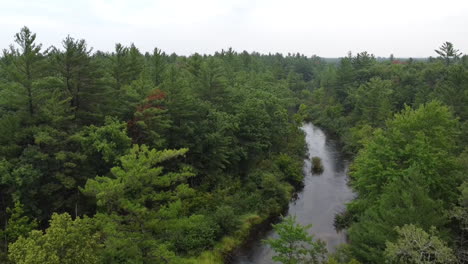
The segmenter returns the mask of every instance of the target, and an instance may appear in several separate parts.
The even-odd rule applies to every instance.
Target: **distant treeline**
[[[385,259],[394,260],[405,224],[413,224],[418,232],[427,232],[441,241],[439,249],[450,262],[466,253],[467,201],[467,175],[468,62],[452,46],[445,43],[439,58],[426,61],[408,60],[397,64],[398,59],[379,61],[367,52],[351,54],[333,63],[315,56],[248,53],[226,50],[210,55],[195,54],[187,57],[167,54],[156,48],[150,53],[141,53],[137,47],[117,44],[113,52],[93,52],[84,40],[65,37],[61,47],[46,48],[37,43],[35,34],[25,27],[14,38],[15,44],[3,51],[0,62],[0,263],[220,263],[245,240],[256,224],[283,212],[294,190],[302,185],[303,135],[299,127],[304,120],[310,120],[341,136],[348,152],[357,154],[351,173],[353,186],[359,195],[337,219],[341,227],[349,227],[351,243],[339,261],[344,263],[354,257],[365,263],[381,263]]]

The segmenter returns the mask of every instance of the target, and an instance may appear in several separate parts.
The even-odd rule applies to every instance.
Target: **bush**
[[[223,235],[228,234],[238,229],[241,223],[239,216],[235,213],[232,207],[224,205],[225,206],[220,206],[215,212],[213,216],[216,223],[220,226],[221,232]]]
[[[312,172],[315,173],[322,173],[324,169],[321,158],[319,157],[313,157],[312,160]]]
[[[199,251],[212,247],[215,243],[216,237],[219,232],[219,226],[213,221],[207,217],[203,215],[193,215],[188,218],[182,219],[178,219],[170,232],[173,236],[173,243],[179,253],[186,253],[196,255],[200,253]]]
[[[308,234],[308,230],[313,226],[311,225],[303,226],[297,223],[295,216],[289,216],[279,223],[272,226],[277,233],[279,238],[272,238],[262,241],[271,247],[275,253],[271,260],[285,264],[308,263],[321,263],[325,260],[327,252],[325,242],[318,240],[314,240],[313,235]]]
[[[276,159],[276,163],[278,167],[283,174],[284,175],[284,179],[289,183],[294,186],[297,187],[303,186],[303,176],[301,168],[302,168],[302,164],[297,160],[292,158],[289,156],[285,154],[280,154]]]
[[[259,187],[261,195],[261,199],[260,203],[256,206],[257,211],[262,215],[272,215],[281,213],[283,209],[287,206],[292,192],[292,186],[284,182],[281,182],[278,178],[281,176],[272,174],[267,172],[262,175],[262,181]]]
[[[335,215],[334,222],[334,226],[337,231],[340,231],[346,229],[353,223],[354,219],[354,215],[348,210],[345,210]]]

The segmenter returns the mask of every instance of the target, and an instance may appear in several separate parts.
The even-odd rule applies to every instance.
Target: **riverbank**
[[[329,137],[324,131],[308,122],[302,128],[305,133],[308,154],[304,162],[303,170],[304,176],[304,188],[298,192],[297,198],[291,201],[288,206],[287,215],[296,215],[298,222],[303,225],[312,224],[313,226],[310,233],[323,240],[327,243],[328,250],[333,252],[339,244],[346,243],[346,235],[342,232],[338,232],[334,229],[333,222],[335,214],[344,209],[345,203],[351,200],[354,196],[348,185],[347,173],[349,162],[346,157],[340,150],[340,145],[338,141]],[[265,232],[260,232],[258,237],[246,247],[242,248],[237,254],[231,263],[236,264],[263,264],[271,263],[272,251],[261,243],[262,239],[273,237],[276,235],[271,229]],[[324,172],[320,175],[312,175],[311,170],[311,163],[310,159],[314,156],[321,157],[324,165]]]

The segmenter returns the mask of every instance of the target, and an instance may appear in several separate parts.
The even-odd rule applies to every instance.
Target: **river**
[[[297,197],[290,202],[287,214],[296,216],[299,223],[303,225],[313,224],[309,232],[310,233],[326,242],[329,251],[333,252],[339,244],[346,243],[346,236],[344,232],[336,232],[333,225],[335,214],[343,210],[347,202],[353,199],[354,195],[347,183],[348,179],[347,174],[349,161],[344,157],[340,151],[336,140],[330,138],[319,128],[310,123],[303,125],[301,129],[305,132],[305,136],[308,152],[308,158],[304,160],[304,188],[298,193]],[[270,228],[261,232],[236,253],[231,263],[236,264],[262,264],[273,263],[272,258],[274,252],[267,246],[262,244],[261,240],[267,238],[274,238],[278,235]],[[323,174],[311,174],[311,157],[315,156],[321,157],[324,168]]]

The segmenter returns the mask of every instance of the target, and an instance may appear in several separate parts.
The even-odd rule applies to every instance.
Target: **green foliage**
[[[372,126],[381,126],[392,114],[394,109],[393,104],[394,101],[392,97],[393,90],[392,87],[392,82],[388,80],[382,80],[379,78],[372,78],[367,82],[360,86],[349,95],[350,100],[354,103],[354,114],[359,116],[359,120],[363,121]]]
[[[279,214],[286,205],[290,197],[290,190],[279,180],[275,174],[269,172],[260,174],[261,180],[259,187],[261,190],[261,195],[264,200],[262,204],[257,204],[259,211],[265,214],[271,213],[274,214]]]
[[[350,249],[349,244],[343,244],[337,247],[335,252],[329,254],[328,259],[325,263],[330,264],[346,263],[349,264],[360,264],[360,262],[355,259]]]
[[[300,156],[303,145],[302,135],[292,120],[293,95],[306,87],[306,81],[312,81],[318,57],[311,61],[303,56],[276,56],[274,68],[269,65],[269,57],[245,52],[239,55],[231,49],[209,57],[196,54],[190,57],[168,56],[159,49],[144,55],[133,45],[126,47],[117,43],[114,53],[92,52],[84,40],[77,40],[69,36],[63,42],[63,47],[42,53],[33,33],[24,27],[16,39],[20,48],[7,51],[0,60],[0,124],[1,193],[23,201],[28,215],[38,218],[41,228],[47,228],[46,219],[55,211],[93,215],[104,234],[104,255],[106,262],[147,261],[180,261],[177,255],[196,254],[202,249],[208,249],[224,235],[237,232],[241,215],[261,213],[262,218],[281,211],[292,193],[291,184],[298,186],[302,181]],[[178,248],[175,242],[182,236],[179,229],[194,236],[190,243]],[[183,149],[178,152],[149,149]],[[150,146],[131,148],[131,143]],[[91,196],[82,197],[79,188]],[[180,158],[169,159],[173,155]]]
[[[437,51],[442,59],[383,61],[366,52],[331,61],[297,54],[280,54],[238,53],[230,49],[208,55],[177,56],[167,54],[156,48],[150,53],[142,54],[136,46],[116,44],[114,52],[93,51],[86,41],[67,36],[60,47],[43,50],[34,33],[24,26],[14,38],[15,43],[0,56],[0,218],[4,244],[0,255],[6,255],[6,245],[18,241],[11,255],[20,263],[66,262],[58,252],[73,252],[84,261],[107,263],[216,263],[244,241],[255,224],[284,211],[295,187],[302,186],[302,161],[304,157],[304,137],[299,127],[302,121],[313,121],[341,139],[346,152],[357,155],[351,170],[352,184],[358,195],[338,221],[342,227],[349,227],[351,256],[329,258],[328,263],[352,263],[355,256],[366,263],[382,263],[386,242],[395,243],[399,236],[393,227],[415,224],[427,231],[434,225],[439,231],[438,237],[452,246],[460,262],[466,261],[466,218],[464,198],[467,166],[466,159],[468,107],[468,63],[448,41]],[[62,222],[84,223],[80,216],[91,215],[94,227],[75,227],[82,230],[93,246],[95,230],[99,230],[99,245],[92,258],[79,250],[81,238],[77,238],[77,245],[49,243],[49,218],[55,212],[66,212],[77,219]],[[40,230],[26,237],[36,220]]]
[[[9,247],[9,257],[12,262],[16,264],[37,264],[41,263],[60,264],[82,263],[84,264],[101,263],[99,251],[101,247],[99,234],[95,232],[91,219],[87,218],[79,218],[72,220],[69,214],[54,214],[50,221],[50,227],[46,229],[45,233],[37,230],[31,231],[27,238],[21,237]]]
[[[16,201],[13,208],[6,208],[5,216],[7,219],[5,223],[5,228],[2,230],[0,230],[1,245],[5,252],[0,251],[0,262],[4,263],[8,263],[6,251],[7,251],[10,244],[14,242],[21,237],[26,237],[30,231],[37,227],[37,221],[31,219],[24,213],[23,206],[20,202]]]
[[[319,157],[312,157],[311,162],[312,160],[312,172],[317,173],[317,174],[322,173],[324,169],[321,158]]]
[[[131,139],[127,135],[127,131],[126,124],[110,117],[106,117],[104,126],[99,127],[92,125],[83,129],[76,139],[82,146],[85,152],[90,156],[94,156],[99,155],[101,160],[112,165],[116,163],[120,157],[127,153],[131,145]]]
[[[74,115],[74,120],[86,123],[99,117],[96,115],[98,110],[96,103],[91,103],[92,101],[97,102],[102,102],[103,90],[99,83],[102,76],[96,64],[92,61],[91,54],[92,49],[89,49],[85,40],[76,40],[68,35],[62,43],[63,51],[54,48],[50,53],[53,69],[61,76],[62,80],[61,91],[69,99],[70,109]]]
[[[458,59],[461,55],[462,54],[458,51],[460,50],[455,49],[452,43],[450,42],[446,42],[442,44],[442,46],[437,50],[434,51],[440,56],[440,58],[444,60],[447,65],[451,63],[451,61]]]
[[[284,179],[292,185],[295,186],[302,186],[303,184],[303,178],[300,161],[295,156],[294,158],[286,154],[282,153],[277,157],[276,162],[276,164],[281,172],[283,173],[284,177]]]
[[[270,246],[276,253],[272,260],[287,264],[312,263],[320,263],[325,259],[326,251],[325,244],[321,241],[313,241],[313,237],[306,232],[312,225],[302,226],[297,223],[295,217],[290,216],[283,219],[281,223],[273,225],[273,228],[279,236],[277,239],[270,239],[264,240],[264,243]]]
[[[394,243],[388,242],[386,246],[385,254],[390,264],[391,263],[425,264],[432,263],[456,263],[456,259],[451,249],[442,241],[438,237],[434,235],[435,230],[431,229],[431,234],[426,233],[426,232],[414,225],[406,225],[401,228],[397,227],[396,230],[398,234],[398,240]]]
[[[449,155],[456,147],[456,139],[459,132],[457,121],[452,115],[448,108],[435,101],[414,110],[408,107],[400,114],[396,115],[394,119],[388,121],[386,130],[378,130],[357,157],[353,165],[351,176],[355,179],[353,185],[363,199],[373,199],[382,192],[382,187],[387,183],[400,177],[411,167],[418,168],[424,177],[433,198],[443,198],[448,202],[453,194],[451,190],[460,184],[458,177],[445,177],[456,169],[454,157]]]
[[[19,202],[15,202],[15,207],[11,209],[12,208],[7,208],[6,212],[9,216],[7,224],[5,230],[0,232],[1,237],[5,238],[5,242],[8,246],[8,244],[13,242],[21,236],[26,236],[32,230],[37,227],[37,222],[24,215],[23,205]]]
[[[333,71],[329,69],[319,74],[311,92],[303,92],[303,105],[299,108],[300,120],[309,119],[336,134],[342,139],[346,152],[357,154],[351,167],[351,184],[359,196],[347,206],[346,211],[336,217],[335,225],[349,228],[350,250],[353,255],[365,263],[382,263],[386,242],[394,243],[398,235],[394,228],[408,224],[415,224],[427,231],[434,225],[439,231],[440,239],[455,247],[454,251],[459,261],[465,261],[466,235],[463,222],[464,210],[459,201],[460,193],[457,188],[466,178],[467,167],[456,159],[467,143],[462,127],[466,119],[466,88],[467,68],[457,59],[459,55],[452,44],[446,43],[437,52],[445,62],[434,60],[427,62],[406,61],[376,62],[370,54],[362,53],[342,58]],[[458,160],[465,160],[462,154]]]
[[[15,35],[15,43],[20,47],[16,48],[12,45],[9,51],[4,51],[5,58],[4,62],[6,62],[5,68],[8,78],[16,89],[15,90],[20,96],[21,103],[19,110],[27,111],[30,116],[34,115],[38,106],[38,102],[37,98],[40,94],[33,83],[41,78],[44,70],[43,67],[44,57],[41,51],[42,45],[35,44],[36,34],[32,33],[27,27],[23,27],[20,32]]]
[[[173,242],[176,250],[186,252],[213,244],[216,233],[202,216],[193,216],[185,220],[181,219],[174,222],[169,221],[173,218],[177,219],[182,209],[180,201],[194,195],[194,190],[187,186],[184,182],[194,174],[187,168],[183,168],[179,171],[166,171],[160,164],[181,156],[186,153],[188,149],[159,151],[145,146],[134,145],[130,152],[120,158],[120,166],[112,167],[111,172],[113,177],[98,176],[94,179],[89,179],[82,191],[86,194],[95,197],[98,208],[102,213],[97,216],[104,233],[108,236],[104,254],[107,261],[112,263],[130,260],[137,263],[163,258],[174,255],[168,247],[167,242]],[[167,237],[166,243],[159,241],[157,234]],[[163,229],[166,225],[168,230]],[[169,234],[165,233],[170,230]]]
[[[112,177],[98,176],[94,179],[89,179],[83,191],[84,193],[95,197],[98,206],[109,212],[117,211],[131,213],[136,215],[143,214],[150,209],[158,208],[166,202],[178,197],[182,198],[186,195],[190,195],[191,191],[184,185],[178,185],[194,175],[188,168],[184,168],[179,172],[175,172],[165,173],[163,166],[155,166],[165,161],[184,155],[188,149],[174,150],[167,150],[159,151],[154,149],[150,149],[144,145],[134,145],[128,154],[121,157],[120,160],[121,166],[111,168]]]
[[[223,234],[227,234],[231,233],[235,231],[239,228],[241,224],[241,220],[232,207],[223,205],[218,208],[217,208],[213,216],[213,218],[216,224],[220,227]]]
[[[363,124],[365,125],[360,125],[350,128],[348,132],[343,136],[343,141],[347,143],[345,147],[349,152],[354,153],[363,148],[366,143],[370,140],[372,136],[374,131],[373,127],[367,124]]]
[[[455,253],[459,261],[463,263],[468,260],[468,251],[467,247],[468,235],[468,181],[464,180],[466,181],[459,187],[460,191],[460,195],[458,203],[452,210],[450,213],[452,219],[456,221],[458,233],[455,236]]]
[[[166,141],[163,135],[167,133],[171,126],[171,121],[165,109],[165,100],[166,94],[159,90],[155,90],[149,94],[145,100],[144,104],[138,107],[134,115],[133,120],[129,122],[129,131],[134,142],[140,144],[147,144],[153,147],[163,148],[166,144]]]
[[[455,157],[449,155],[455,148],[456,137],[458,133],[457,121],[452,116],[447,108],[436,102],[432,102],[415,110],[407,108],[400,114],[395,115],[394,119],[387,121],[386,130],[377,130],[358,155],[352,167],[353,186],[359,193],[359,197],[347,207],[358,221],[350,227],[349,233],[354,254],[366,262],[377,263],[382,259],[385,241],[393,241],[396,235],[393,229],[397,226],[402,226],[406,224],[417,224],[427,230],[432,226],[443,227],[448,221],[444,215],[449,203],[456,199],[452,190],[460,183],[460,178],[455,175],[456,168]]]
[[[366,201],[368,208],[366,208],[363,214],[359,216],[359,221],[351,225],[349,232],[349,237],[353,242],[351,246],[351,250],[355,256],[367,263],[379,263],[383,258],[382,253],[385,248],[385,241],[392,241],[396,238],[395,227],[411,223],[417,224],[427,230],[432,226],[443,227],[447,222],[441,202],[431,199],[419,172],[412,170],[409,174],[399,179],[388,184],[384,189],[380,198],[376,201]],[[358,200],[352,203],[348,208],[352,211],[359,206],[364,206],[362,201]]]
[[[173,244],[178,252],[184,252],[196,255],[198,251],[210,248],[214,245],[216,237],[219,231],[219,226],[214,222],[210,220],[207,216],[201,215],[192,215],[188,218],[178,219],[174,221],[174,225],[170,225],[171,231],[170,237]]]

